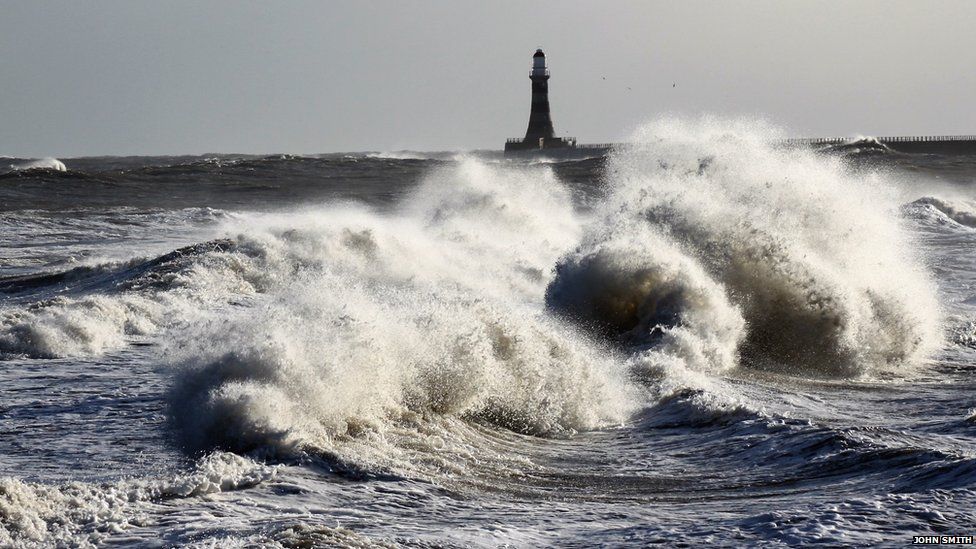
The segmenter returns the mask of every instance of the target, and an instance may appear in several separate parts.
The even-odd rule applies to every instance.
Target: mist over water
[[[0,178],[0,196],[8,197],[0,278],[0,364],[10,392],[0,411],[11,434],[0,446],[8,464],[0,473],[0,545],[187,543],[286,546],[297,544],[579,545],[663,542],[762,543],[901,543],[901,534],[972,524],[974,469],[971,410],[975,265],[972,256],[976,160],[848,149],[820,151],[773,146],[778,130],[760,122],[661,120],[639,129],[631,145],[594,160],[530,162],[485,155],[390,154],[198,159],[83,159],[14,170]],[[44,198],[53,188],[80,196],[76,207]],[[110,188],[139,188],[129,204]]]

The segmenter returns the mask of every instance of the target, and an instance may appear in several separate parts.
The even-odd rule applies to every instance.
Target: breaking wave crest
[[[751,123],[719,124],[708,120],[693,124],[669,120],[645,127],[634,138],[635,145],[615,152],[608,170],[612,190],[595,221],[585,232],[582,245],[562,262],[548,297],[555,310],[626,333],[629,340],[653,337],[683,348],[684,364],[693,368],[718,370],[735,365],[740,354],[746,366],[810,375],[852,376],[915,364],[941,343],[940,315],[934,284],[913,251],[912,239],[900,225],[897,204],[881,175],[850,172],[840,159],[815,155],[803,150],[780,150],[769,146],[774,130]],[[652,349],[646,356],[650,364],[673,363],[675,354]]]
[[[32,160],[11,164],[10,169],[14,171],[31,170],[48,170],[64,172],[64,171],[68,170],[63,162],[55,158],[48,157],[46,158]]]
[[[444,428],[454,418],[492,424],[524,434],[551,435],[623,422],[635,408],[634,392],[614,356],[545,312],[542,302],[554,262],[577,242],[579,227],[570,196],[547,168],[504,169],[470,160],[435,171],[396,215],[382,215],[358,206],[263,218],[244,227],[234,240],[269,281],[254,307],[188,327],[178,346],[171,349],[180,372],[172,394],[174,420],[191,450],[216,446],[238,450],[269,450],[277,454],[311,451],[364,467],[403,471],[418,463],[402,457],[421,448],[461,451],[471,441],[457,428]]]
[[[891,148],[879,141],[876,137],[864,136],[852,138],[843,143],[834,145],[828,145],[819,149],[819,152],[831,153],[854,157],[870,156],[877,155],[889,154],[893,152]]]
[[[79,267],[65,272],[0,279],[0,293],[14,302],[27,302],[26,306],[0,307],[0,359],[8,357],[50,358],[96,355],[118,348],[135,338],[152,335],[197,316],[200,311],[217,307],[231,295],[252,294],[261,289],[261,273],[241,270],[242,262],[249,259],[243,254],[224,253],[232,244],[227,241],[213,241],[183,248],[150,260],[140,259],[124,262],[112,262],[89,267]]]
[[[976,228],[976,206],[964,201],[953,201],[927,196],[914,201],[910,206],[918,208],[930,208],[937,217],[941,220],[969,228]]]

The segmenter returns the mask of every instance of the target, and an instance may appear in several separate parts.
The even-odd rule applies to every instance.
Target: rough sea
[[[506,158],[499,153],[427,153],[29,159],[0,158],[0,547],[482,547],[908,545],[914,535],[976,535],[976,156],[901,155],[868,138],[821,150],[778,146],[779,131],[762,123],[670,120],[646,124],[627,145],[588,159]]]

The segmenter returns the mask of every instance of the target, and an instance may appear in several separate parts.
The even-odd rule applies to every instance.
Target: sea
[[[619,147],[569,159],[547,154],[509,158],[496,151],[0,159],[0,547],[331,547],[904,546],[917,536],[976,535],[976,155],[902,154],[867,136],[829,147],[784,146],[784,131],[760,120],[664,119],[646,123]]]

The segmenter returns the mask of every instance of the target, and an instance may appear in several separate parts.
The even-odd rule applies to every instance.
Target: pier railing
[[[521,143],[526,142],[526,138],[508,138],[505,143]],[[563,141],[576,143],[577,139],[576,137],[556,137],[555,139],[561,140]],[[534,142],[535,140],[529,140]]]
[[[780,141],[787,144],[826,145],[831,145],[855,142],[861,139],[873,139],[883,143],[947,142],[968,141],[976,141],[976,135],[943,135],[939,136],[885,136],[856,138],[852,137],[798,138],[790,138]]]

